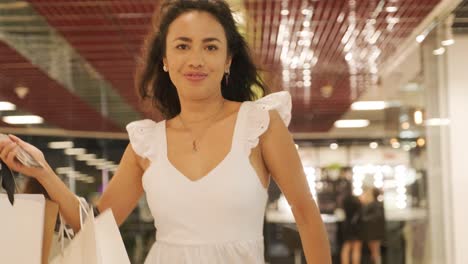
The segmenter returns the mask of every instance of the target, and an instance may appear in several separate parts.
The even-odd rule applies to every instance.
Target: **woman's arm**
[[[142,165],[142,158],[136,154],[129,143],[124,153],[118,168],[102,196],[99,200],[97,204],[98,209],[102,212],[108,208],[112,208],[112,210],[118,225],[122,224],[137,204],[144,191],[142,184],[142,176],[144,172]]]
[[[292,209],[300,235],[307,262],[311,264],[324,264],[331,263],[331,257],[329,243],[323,223],[318,209],[315,202],[312,197],[301,162],[291,135],[276,111],[270,111],[270,122],[268,130],[262,135],[260,140],[263,159],[267,168],[285,196]]]
[[[63,181],[58,177],[46,161],[41,151],[29,144],[14,136],[10,136],[10,138],[0,141],[0,156],[11,169],[27,176],[35,178],[42,185],[49,195],[51,199],[59,205],[59,209],[66,222],[76,231],[80,230],[79,213],[79,203],[74,193],[70,191]],[[117,223],[122,223],[135,206],[143,191],[141,183],[141,178],[143,171],[138,161],[138,157],[129,145],[124,154],[120,164],[109,185],[98,204],[98,208],[102,211],[108,208],[112,208]],[[25,166],[15,159],[18,145],[22,147],[44,166],[42,168],[33,168]]]

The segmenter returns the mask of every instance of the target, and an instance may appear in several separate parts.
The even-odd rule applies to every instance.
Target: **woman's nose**
[[[204,66],[204,60],[202,52],[196,51],[192,51],[194,52],[191,52],[188,62],[189,66],[196,68],[200,68],[200,67]]]

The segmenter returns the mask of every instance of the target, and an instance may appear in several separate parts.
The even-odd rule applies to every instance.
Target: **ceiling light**
[[[87,160],[86,163],[88,166],[95,166],[100,165],[106,162],[106,160],[104,159],[90,159],[92,160]]]
[[[75,170],[71,167],[57,167],[59,168],[55,168],[57,169],[55,170],[57,174],[66,174]]]
[[[28,7],[28,3],[25,1],[12,1],[14,2],[6,3],[0,3],[0,9],[4,10],[15,9],[19,9]]]
[[[424,40],[426,36],[424,35],[419,35],[416,37],[416,41],[419,43],[422,43]]]
[[[16,105],[13,104],[9,102],[4,101],[0,101],[0,111],[9,111],[16,110]]]
[[[330,149],[335,150],[339,148],[339,145],[336,143],[331,143],[330,145]]]
[[[80,161],[85,161],[92,160],[96,159],[96,155],[94,154],[80,154],[82,155],[78,155],[77,154],[76,159]]]
[[[444,46],[449,46],[454,44],[455,43],[454,39],[448,39],[441,41],[441,45]]]
[[[370,121],[365,119],[359,119],[351,120],[353,119],[350,119],[346,120],[336,120],[334,126],[338,128],[356,128],[367,127],[370,123]]]
[[[307,27],[305,28],[310,27],[310,22],[309,21],[305,21],[304,23],[303,21],[303,27]]]
[[[422,86],[419,83],[415,82],[410,82],[404,85],[399,89],[402,91],[411,92],[415,92],[420,90]]]
[[[114,164],[98,164],[100,165],[96,165],[96,169],[101,170],[109,170],[115,166]]]
[[[320,88],[320,93],[322,97],[327,98],[331,97],[332,94],[334,89],[333,86],[329,85],[325,85]]]
[[[303,31],[299,31],[298,33],[300,36],[305,38],[306,37],[313,37],[310,35],[314,34],[312,32],[305,30]]]
[[[96,161],[96,159],[89,159],[91,160],[86,160],[86,164],[89,166],[94,166],[98,165],[98,163],[100,162]]]
[[[446,126],[450,124],[450,120],[446,118],[431,118],[426,120],[425,123],[426,126]]]
[[[67,173],[66,174],[66,175],[68,178],[77,179],[82,177],[83,175],[83,174],[77,171],[71,171]]]
[[[308,9],[303,9],[302,12],[303,15],[308,15],[312,13],[312,10]]]
[[[337,18],[337,22],[340,23],[342,23],[344,21],[345,13],[343,12],[341,12]]]
[[[282,10],[281,11],[281,15],[286,16],[289,14],[289,10],[285,9],[284,9]]]
[[[73,148],[74,145],[72,141],[57,141],[55,142],[50,142],[48,143],[48,147],[51,149],[62,149]]]
[[[415,124],[420,125],[423,123],[423,114],[421,110],[416,110],[414,113],[414,120]]]
[[[19,86],[14,89],[14,90],[16,94],[20,99],[24,99],[27,95],[29,92],[29,88],[24,86]]]
[[[68,148],[64,150],[64,153],[67,155],[82,155],[86,153],[86,150],[83,148]]]
[[[409,129],[410,127],[410,123],[408,122],[404,122],[401,124],[401,128],[405,130]]]
[[[416,142],[419,147],[423,147],[424,146],[426,142],[424,138],[418,138]]]
[[[400,19],[397,17],[387,17],[386,20],[387,23],[391,24],[395,24],[399,23]]]
[[[391,145],[393,149],[394,147],[396,149],[400,147],[400,143],[397,141],[395,143],[394,141]]]
[[[351,54],[350,52],[345,55],[345,60],[348,61],[352,60],[353,57],[352,52]]]
[[[371,142],[369,145],[370,148],[373,149],[377,149],[379,145],[377,142]]]
[[[433,50],[433,55],[441,55],[445,53],[445,49],[444,47],[440,47],[440,48]]]
[[[23,124],[39,124],[43,123],[43,118],[39,116],[35,115],[19,115],[15,116],[6,116],[2,117],[2,119],[5,123],[18,125]]]
[[[94,181],[96,181],[94,177],[90,176],[86,177],[85,177],[81,180],[85,183],[91,184],[96,182]]]
[[[398,11],[398,7],[394,6],[389,6],[385,8],[386,12],[390,13],[394,13],[394,12]]]
[[[387,103],[383,101],[358,101],[353,103],[352,102],[351,109],[356,111],[373,110],[382,110],[386,108],[387,107]]]

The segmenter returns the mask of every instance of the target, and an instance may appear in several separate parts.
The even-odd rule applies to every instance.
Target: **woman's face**
[[[212,15],[206,12],[195,11],[191,11],[181,15],[170,24],[166,40],[166,53],[163,61],[169,72],[170,78],[177,89],[179,97],[194,99],[204,99],[221,93],[221,82],[225,71],[229,68],[231,60],[227,48],[227,41],[223,27]]]

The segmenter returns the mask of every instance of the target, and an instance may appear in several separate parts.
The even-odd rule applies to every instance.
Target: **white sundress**
[[[146,259],[145,264],[208,264],[212,263],[253,264],[264,263],[263,221],[268,194],[250,163],[249,158],[251,150],[259,143],[259,136],[267,130],[269,123],[269,110],[273,109],[277,110],[285,124],[289,124],[291,117],[291,98],[288,92],[276,92],[253,102],[247,101],[242,103],[238,113],[233,135],[231,150],[219,164],[202,178],[196,181],[188,179],[170,163],[167,157],[166,122],[162,121],[157,123],[151,120],[142,120],[133,122],[127,125],[131,145],[138,155],[151,161],[150,165],[144,173],[142,181],[149,207],[154,218],[157,231],[156,240]]]

